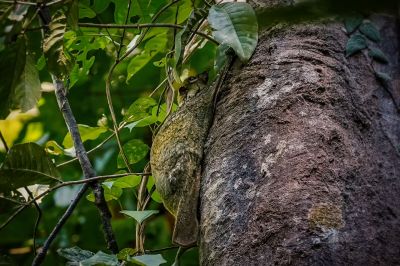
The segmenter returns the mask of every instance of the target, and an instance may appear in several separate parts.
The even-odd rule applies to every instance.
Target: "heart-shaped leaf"
[[[120,212],[134,219],[139,223],[141,224],[144,221],[153,215],[158,213],[160,211],[156,210],[152,210],[138,211],[134,211],[122,210]]]
[[[258,26],[255,12],[249,4],[241,2],[230,2],[212,6],[209,11],[208,20],[211,26],[214,30],[213,35],[216,40],[222,44],[225,44],[231,47],[236,53],[240,59],[244,62],[248,61],[253,53],[256,47],[258,39]]]
[[[130,261],[132,261],[141,265],[148,266],[158,266],[162,264],[168,262],[160,255],[162,254],[155,254],[153,255],[144,255],[132,257],[131,256]]]

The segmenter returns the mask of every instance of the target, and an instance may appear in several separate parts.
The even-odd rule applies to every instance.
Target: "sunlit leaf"
[[[348,57],[366,48],[367,46],[366,40],[365,37],[360,34],[356,34],[352,36],[351,36],[348,41],[346,45],[346,57]]]
[[[60,155],[64,153],[64,150],[56,141],[52,140],[47,142],[46,143],[45,149],[47,153],[54,155]]]
[[[15,145],[9,150],[0,170],[0,191],[11,191],[21,187],[36,184],[54,184],[60,182],[60,176],[56,168],[42,147],[34,143],[27,143],[25,144],[21,144]]]
[[[142,97],[138,99],[133,103],[132,103],[124,115],[124,121],[126,122],[137,121],[144,118],[149,116],[149,112],[150,108],[156,105],[157,105],[157,103],[153,98],[149,97]]]
[[[134,175],[129,175],[127,176],[122,177],[115,179],[115,180],[112,185],[116,187],[122,188],[131,188],[135,187],[140,184],[141,178],[140,176]]]
[[[125,127],[132,131],[133,128],[142,127],[147,126],[153,124],[158,121],[157,117],[155,116],[148,116],[136,121],[132,122],[127,124]]]
[[[153,215],[158,213],[160,211],[156,210],[153,210],[137,211],[122,210],[120,212],[134,219],[139,223],[141,224],[144,221]]]
[[[131,261],[138,263],[141,265],[148,266],[158,266],[167,262],[162,256],[161,254],[148,255],[147,253],[147,255],[143,255],[139,256],[131,257],[130,260]]]
[[[88,140],[94,140],[98,138],[101,134],[107,132],[107,128],[103,127],[92,127],[85,125],[79,124],[78,127],[79,132],[82,140],[82,142],[84,142]],[[62,145],[66,148],[74,147],[73,146],[73,142],[69,131],[64,138]]]
[[[142,140],[138,139],[133,139],[124,144],[123,147],[128,160],[128,164],[133,164],[138,162],[144,158],[148,154],[149,150],[149,148]],[[119,154],[117,158],[117,164],[118,168],[124,168],[125,164],[122,158],[121,154]]]
[[[144,51],[140,54],[133,57],[130,62],[127,69],[127,81],[140,70],[152,60],[157,54],[165,49],[168,40],[166,34],[160,34],[155,36],[151,39],[146,42]]]
[[[245,62],[250,59],[256,47],[258,39],[258,29],[256,16],[253,9],[249,4],[241,2],[230,2],[212,6],[209,11],[208,20],[211,26],[214,30],[213,35],[216,40],[222,44],[229,45],[236,53],[241,60]]]

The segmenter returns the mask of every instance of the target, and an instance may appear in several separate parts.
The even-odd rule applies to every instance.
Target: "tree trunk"
[[[387,16],[374,16],[370,18],[379,29],[383,40],[375,46],[383,50],[390,60],[388,65],[372,63],[365,51],[346,58],[344,52],[348,38],[340,21],[323,24],[304,24],[293,26],[278,26],[262,33],[256,52],[248,64],[234,67],[221,90],[213,125],[208,140],[203,164],[201,196],[201,236],[200,251],[201,265],[400,265],[400,115],[395,100],[400,101],[399,35],[395,18]],[[386,90],[376,78],[372,67],[391,76],[392,80]]]

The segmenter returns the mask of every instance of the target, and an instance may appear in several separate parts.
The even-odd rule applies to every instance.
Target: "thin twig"
[[[24,5],[37,6],[43,3],[26,2],[24,1],[7,0],[6,0],[0,0],[0,3],[3,3],[18,4]],[[55,0],[44,4],[47,6],[50,6],[55,4],[63,2],[65,0]]]
[[[36,266],[40,265],[43,261],[51,244],[54,240],[57,235],[72,213],[79,202],[80,200],[86,192],[89,187],[89,183],[85,183],[81,188],[63,215],[57,223],[53,229],[49,236],[46,240],[41,250],[35,257],[33,263],[32,261],[32,266]]]
[[[86,23],[79,23],[77,24],[81,27],[98,28],[112,28],[127,29],[131,29],[152,28],[169,28],[182,29],[185,27],[184,26],[176,24],[170,23],[154,23],[132,24],[127,25],[113,24],[108,24]],[[220,43],[219,42],[209,35],[205,33],[197,31],[193,31],[191,32],[207,39],[212,42],[218,45]]]
[[[34,197],[31,191],[26,187],[24,187],[25,191],[26,191],[33,202],[34,205],[37,211],[38,215],[35,223],[33,235],[33,244],[34,254],[36,257],[37,249],[36,240],[37,232],[42,215],[42,211],[39,205],[35,199],[34,201]]]
[[[119,174],[99,176],[86,179],[73,181],[69,181],[61,183],[49,188],[38,195],[29,201],[24,203],[16,201],[10,198],[0,196],[0,198],[8,200],[18,204],[22,206],[15,211],[1,226],[0,224],[0,231],[12,221],[20,212],[33,203],[33,202],[38,200],[50,193],[58,189],[66,186],[84,184],[92,182],[97,181],[122,177],[132,175],[146,176],[150,176],[152,174],[150,173],[125,173],[123,174]]]
[[[149,254],[158,253],[169,250],[173,249],[177,249],[180,247],[178,246],[169,246],[171,247],[167,247],[158,249],[150,250],[146,250],[146,253]]]

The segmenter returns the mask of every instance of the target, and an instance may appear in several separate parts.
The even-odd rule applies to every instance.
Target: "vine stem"
[[[32,265],[41,265],[51,244],[75,208],[82,197],[85,193],[89,186],[92,188],[95,198],[95,204],[99,211],[101,218],[103,230],[105,234],[105,237],[108,248],[114,253],[118,253],[118,247],[111,225],[111,214],[104,197],[104,192],[102,186],[98,182],[94,181],[93,182],[84,184],[51,233],[45,242],[40,252],[36,256]],[[80,163],[85,179],[97,176],[91,164],[81,139],[76,121],[69,104],[66,94],[66,90],[63,81],[53,76],[53,82],[55,86],[55,91],[58,104],[72,138],[76,152],[76,155]]]

